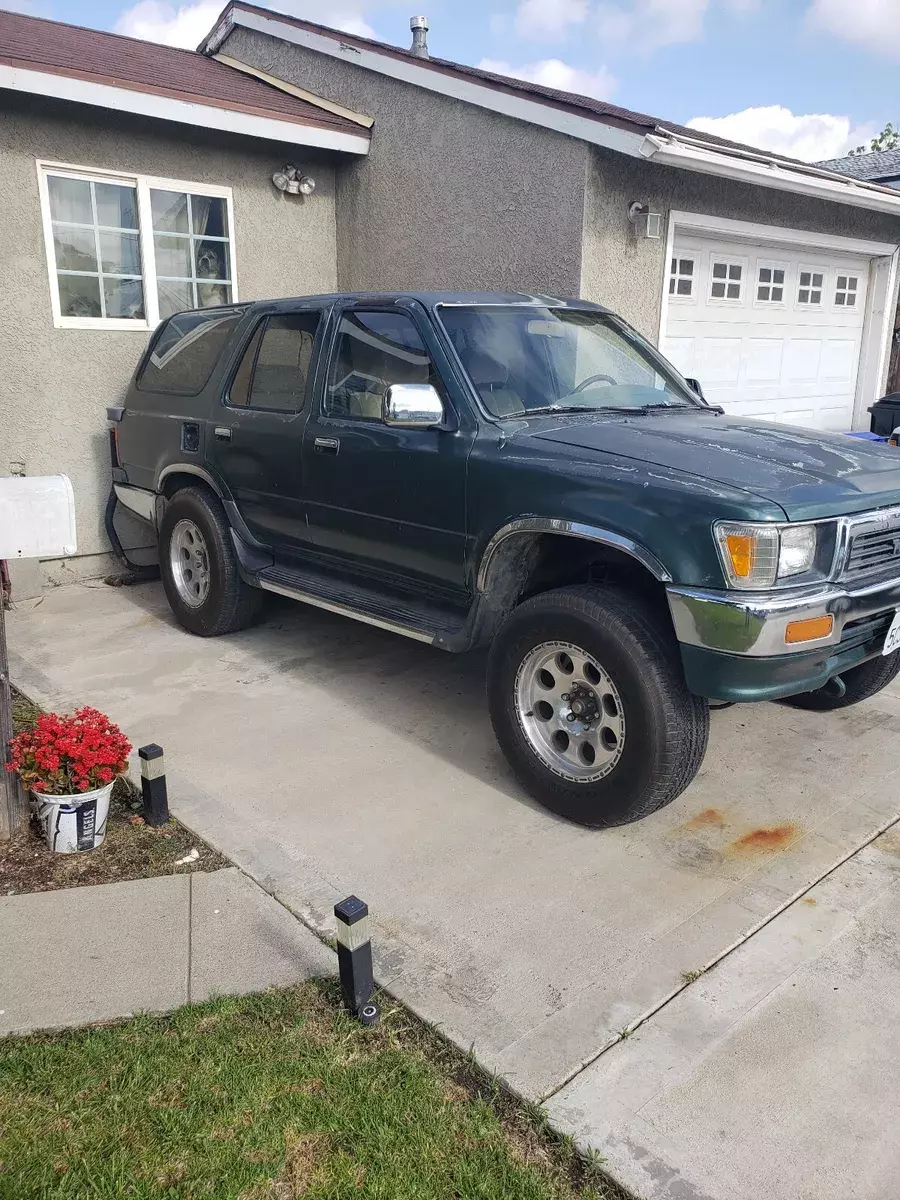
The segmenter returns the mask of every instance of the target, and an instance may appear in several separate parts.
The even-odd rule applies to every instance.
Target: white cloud
[[[197,0],[193,3],[177,4],[167,0],[138,0],[137,4],[123,12],[116,22],[115,32],[143,39],[186,48],[195,48],[214,26],[224,6],[222,0]],[[328,25],[345,32],[373,38],[374,32],[364,19],[362,0],[346,0],[332,8],[318,0],[287,0],[277,6],[280,11]]]
[[[849,117],[829,114],[812,114],[796,115],[783,106],[773,105],[749,108],[723,117],[697,117],[687,123],[691,128],[805,161],[816,161],[838,157],[874,136],[875,127],[868,125],[853,126]]]
[[[880,53],[900,57],[900,14],[896,0],[837,0],[814,0],[807,13],[807,20],[813,27]]]
[[[515,29],[519,36],[539,39],[548,38],[556,40],[565,36],[569,26],[582,23],[588,18],[588,0],[521,0],[517,9],[515,19]]]
[[[556,58],[550,58],[516,67],[508,62],[483,58],[477,65],[480,69],[525,80],[558,90],[567,91],[600,99],[609,99],[616,87],[616,80],[604,66],[595,71],[584,70],[572,66]]]
[[[711,0],[635,0],[628,9],[615,4],[601,3],[597,10],[597,25],[601,40],[625,45],[645,52],[667,45],[686,43],[697,40],[702,35],[703,21]]]

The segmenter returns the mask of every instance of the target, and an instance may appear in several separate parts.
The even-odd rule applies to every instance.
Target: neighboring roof
[[[359,147],[340,144],[347,139],[360,141],[361,128],[351,121],[196,52],[6,11],[0,11],[0,87],[76,99],[106,107],[129,108],[121,93],[139,93],[143,99],[132,111],[281,140],[365,152]],[[68,87],[59,82],[53,91],[40,86],[40,77],[74,81]],[[151,104],[146,97],[176,102],[171,106]],[[218,110],[219,117],[210,119],[210,110]]]
[[[419,57],[408,50],[306,21],[238,0],[231,0],[199,48],[204,54],[216,55],[236,27],[246,28],[389,77],[633,157],[683,169],[900,216],[900,193],[896,190],[751,147],[586,96],[566,92],[434,57]]]
[[[900,148],[888,150],[852,155],[841,158],[823,161],[815,164],[821,168],[845,174],[856,179],[874,181],[900,177]]]

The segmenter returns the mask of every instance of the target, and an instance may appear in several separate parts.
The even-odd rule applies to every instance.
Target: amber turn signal
[[[748,578],[751,573],[754,558],[755,542],[752,536],[740,534],[729,534],[724,538],[735,576],[739,578]]]
[[[832,615],[827,615],[792,621],[786,625],[784,641],[788,644],[793,644],[820,639],[829,636],[832,632],[834,625],[834,619]]]

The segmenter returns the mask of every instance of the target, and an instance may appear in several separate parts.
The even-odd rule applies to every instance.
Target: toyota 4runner
[[[549,808],[587,826],[610,826],[645,816],[675,798],[695,776],[708,745],[709,701],[776,700],[821,712],[855,703],[881,690],[900,670],[900,459],[897,451],[857,440],[726,415],[621,319],[598,305],[543,296],[433,293],[317,296],[181,313],[160,325],[137,369],[123,408],[110,410],[115,497],[157,529],[163,585],[176,618],[192,633],[210,637],[239,630],[253,620],[267,591],[331,610],[453,652],[489,644],[489,710],[498,741],[521,783]]]

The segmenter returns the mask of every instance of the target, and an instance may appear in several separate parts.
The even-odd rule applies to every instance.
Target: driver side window
[[[427,351],[413,321],[407,313],[356,311],[343,314],[340,323],[337,343],[325,396],[325,412],[326,416],[374,421],[381,421],[383,397],[389,386],[399,383],[420,383],[438,386],[438,379]]]

